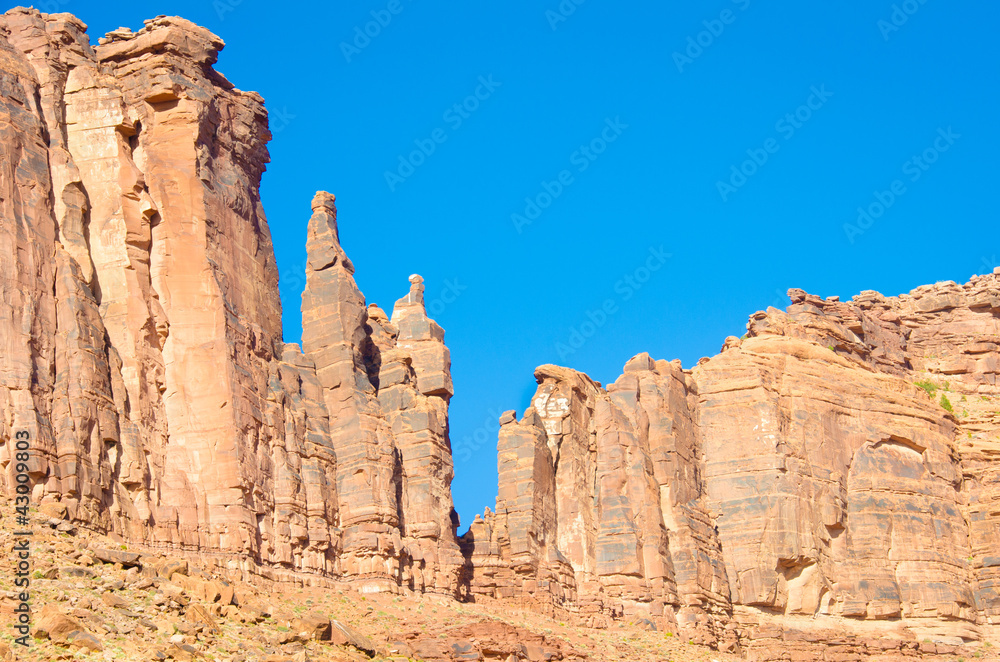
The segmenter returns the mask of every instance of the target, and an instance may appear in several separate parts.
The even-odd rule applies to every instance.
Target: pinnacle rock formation
[[[0,18],[0,492],[15,495],[14,434],[30,434],[31,504],[78,526],[246,578],[404,594],[431,593],[466,602],[531,609],[594,629],[629,621],[754,659],[860,659],[864,656],[934,654],[999,635],[1000,598],[1000,273],[925,286],[894,298],[866,291],[847,302],[790,289],[791,306],[753,314],[743,338],[727,337],[719,354],[692,367],[640,354],[607,386],[565,366],[543,365],[534,372],[538,386],[527,411],[502,414],[498,442],[499,494],[460,538],[450,487],[454,472],[447,416],[454,389],[444,331],[427,313],[419,274],[389,313],[364,299],[340,238],[334,195],[317,192],[308,219],[302,346],[283,342],[276,261],[259,191],[270,135],[261,97],[238,90],[213,68],[223,41],[180,17],[156,17],[139,30],[117,29],[93,45],[76,17],[17,8]]]
[[[509,411],[501,421],[498,466],[501,484],[496,510],[478,518],[463,539],[472,594],[534,601],[549,609],[572,605],[598,626],[615,616],[666,618],[695,639],[730,649],[738,642],[760,659],[793,646],[812,657],[821,641],[840,640],[852,654],[873,653],[864,636],[918,637],[957,645],[995,631],[1000,618],[997,551],[1000,547],[1000,468],[997,463],[1000,389],[996,350],[1000,349],[1000,268],[996,274],[973,277],[967,284],[941,283],[891,298],[867,291],[847,303],[790,290],[791,305],[785,313],[772,308],[751,317],[745,338],[727,337],[721,353],[689,369],[642,354],[626,363],[623,375],[605,389],[577,371],[546,365],[535,371],[538,389],[520,422]]]
[[[291,574],[354,580],[367,590],[403,587],[455,595],[461,565],[450,492],[452,469],[447,424],[450,363],[441,328],[428,317],[419,298],[402,308],[398,330],[383,314],[370,316],[339,240],[333,195],[317,193],[308,230],[307,287],[303,297],[303,348],[282,342],[276,261],[258,192],[270,135],[261,97],[237,90],[212,68],[223,41],[184,19],[158,16],[137,33],[121,28],[91,47],[82,23],[70,15],[15,9],[0,17],[3,84],[2,266],[3,311],[0,397],[3,441],[26,429],[33,440],[33,501],[66,512],[70,519],[156,546],[223,559],[228,567],[282,578]],[[4,487],[13,488],[9,448],[3,443]]]

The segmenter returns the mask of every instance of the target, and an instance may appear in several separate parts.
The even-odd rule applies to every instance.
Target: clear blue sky
[[[51,0],[90,24],[92,40],[119,25],[136,29],[156,14],[178,14],[212,29],[228,43],[217,66],[238,88],[261,92],[271,112],[274,137],[262,191],[281,270],[286,342],[299,341],[301,277],[310,198],[320,188],[338,197],[341,238],[367,299],[388,309],[407,290],[410,273],[422,273],[436,318],[446,330],[453,363],[452,439],[457,459],[453,493],[464,527],[496,496],[495,415],[505,409],[524,410],[534,389],[533,368],[549,362],[572,366],[603,382],[614,381],[628,357],[643,351],[690,365],[718,351],[726,335],[743,335],[747,316],[770,305],[784,306],[787,287],[846,298],[868,288],[894,295],[935,280],[964,280],[997,264],[998,86],[1000,6],[993,3],[927,1],[894,2],[818,3],[713,0],[677,3],[583,1],[570,16],[558,15],[559,1],[448,4],[414,0],[283,4],[245,0],[137,2],[109,8],[107,3]],[[429,139],[435,150],[410,172],[399,162]],[[388,23],[344,53],[374,13]],[[596,313],[610,300],[603,324],[588,326],[588,311]],[[858,223],[859,205],[877,214],[881,216]],[[461,292],[445,296],[448,281]]]

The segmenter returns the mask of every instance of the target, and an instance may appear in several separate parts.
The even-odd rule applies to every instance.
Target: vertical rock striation
[[[603,628],[623,618],[757,658],[817,659],[832,639],[843,658],[937,646],[940,650],[996,631],[1000,612],[1000,273],[921,287],[895,298],[866,291],[847,302],[790,290],[791,307],[754,314],[743,338],[728,337],[720,353],[690,369],[640,354],[606,387],[569,368],[544,364],[536,370],[537,392],[521,418],[508,411],[500,419],[497,502],[459,539],[450,489],[453,472],[448,416],[453,389],[443,329],[427,316],[420,275],[388,314],[364,299],[339,238],[334,196],[317,192],[308,224],[302,346],[283,343],[277,269],[259,191],[270,135],[261,97],[238,90],[213,68],[224,42],[208,31],[177,17],[156,17],[136,32],[121,27],[92,46],[78,18],[20,8],[0,16],[0,487],[15,490],[14,433],[29,432],[32,503],[81,524],[248,573],[299,582],[350,581],[360,590],[430,592],[472,600],[510,601]]]
[[[450,487],[454,474],[448,423],[448,410],[453,391],[450,369],[450,353],[444,342],[444,330],[427,315],[424,304],[422,278],[413,274],[409,294],[395,303],[391,320],[383,325],[395,334],[395,350],[384,355],[380,378],[380,399],[400,453],[401,475],[400,493],[401,531],[405,541],[405,554],[412,567],[407,583],[411,588],[455,595],[458,589],[459,572],[464,562],[455,537],[459,519],[453,507]]]
[[[237,90],[212,68],[224,42],[208,31],[177,17],[157,17],[136,33],[121,27],[91,47],[82,23],[68,14],[49,15],[18,8],[0,17],[4,127],[3,299],[0,402],[4,411],[0,455],[6,489],[11,489],[9,438],[20,428],[32,433],[34,498],[82,523],[276,578],[307,575],[358,580],[365,588],[456,593],[461,564],[450,492],[452,472],[446,408],[451,394],[450,363],[441,330],[416,302],[400,315],[405,341],[396,348],[397,330],[376,339],[349,262],[339,245],[333,196],[318,193],[309,230],[309,284],[304,299],[304,351],[282,342],[276,264],[258,191],[270,136],[261,97]],[[385,368],[388,392],[379,393],[380,372]]]
[[[306,287],[303,297],[303,350],[314,361],[331,423],[330,434],[338,465],[337,485],[342,533],[341,567],[346,574],[366,579],[366,587],[379,588],[381,579],[393,583],[399,571],[398,557],[400,548],[398,502],[393,482],[398,462],[397,451],[377,399],[378,371],[377,356],[380,352],[372,341],[365,302],[353,279],[354,267],[340,246],[333,195],[318,193],[312,202],[313,213],[308,226]]]
[[[519,423],[509,411],[502,420],[498,456],[500,490],[496,511],[476,520],[463,539],[472,594],[493,597],[527,596],[567,610],[579,610],[590,626],[606,627],[616,617],[638,618],[673,630],[679,622],[691,637],[713,643],[736,638],[721,631],[720,618],[729,612],[729,597],[719,545],[704,504],[694,424],[689,406],[691,381],[678,366],[643,354],[628,362],[625,374],[606,389],[580,372],[547,364],[534,373],[539,385],[530,407]],[[521,549],[527,551],[531,580],[519,581],[524,563],[516,556]]]
[[[762,660],[793,640],[804,655],[814,655],[824,641],[848,633],[851,654],[870,654],[863,633],[913,640],[929,638],[948,646],[975,639],[997,623],[997,424],[998,274],[975,277],[967,284],[939,283],[893,299],[868,291],[845,303],[792,290],[788,312],[771,309],[752,316],[745,339],[728,338],[721,353],[690,370],[640,354],[626,364],[623,375],[605,389],[578,372],[546,365],[536,371],[539,388],[519,428],[538,443],[521,443],[522,473],[509,472],[508,414],[499,442],[500,493],[496,511],[477,519],[463,539],[472,596],[532,598],[538,587],[516,581],[518,562],[509,551],[550,541],[545,556],[569,561],[575,598],[546,585],[553,601],[568,609],[605,615],[589,621],[598,625],[620,616],[647,618],[704,642],[732,649],[739,641]],[[551,491],[551,510],[533,513],[529,527],[520,523],[526,507],[507,496]],[[854,631],[851,622],[873,622]]]

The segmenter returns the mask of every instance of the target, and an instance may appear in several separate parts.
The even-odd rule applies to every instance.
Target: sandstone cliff
[[[728,337],[721,353],[690,370],[640,354],[626,364],[624,374],[606,389],[573,370],[543,365],[535,373],[539,388],[520,422],[509,412],[502,421],[498,463],[501,487],[496,510],[477,518],[463,540],[472,595],[522,596],[549,608],[579,608],[597,626],[618,615],[673,621],[694,638],[729,648],[739,639],[749,650],[799,647],[809,656],[812,644],[850,636],[850,654],[883,650],[864,639],[875,635],[924,638],[956,645],[994,630],[1000,605],[997,587],[999,410],[997,349],[1000,345],[1000,275],[992,274],[962,285],[941,282],[893,299],[868,291],[845,303],[791,290],[788,312],[772,309],[752,316],[745,338]]]
[[[267,155],[267,114],[258,95],[237,90],[212,68],[223,40],[181,18],[157,17],[136,34],[121,28],[91,47],[83,24],[70,15],[14,9],[0,19],[3,55],[3,225],[3,355],[0,359],[3,440],[28,429],[34,441],[34,500],[79,521],[133,540],[219,557],[231,566],[278,575],[290,570],[359,581],[366,589],[399,585],[454,595],[462,562],[455,536],[450,489],[452,468],[447,431],[450,362],[440,327],[427,318],[419,292],[398,310],[398,325],[368,312],[338,239],[333,196],[317,194],[309,227],[309,283],[303,299],[304,349],[282,343],[276,262],[258,191]]]
[[[896,298],[865,291],[848,303],[790,290],[791,307],[754,314],[743,338],[728,337],[720,353],[690,369],[642,354],[628,361],[620,378],[606,387],[567,367],[540,366],[532,405],[520,418],[508,411],[499,422],[497,502],[459,540],[450,491],[453,469],[449,437],[450,359],[442,328],[427,316],[419,275],[389,314],[364,299],[339,236],[334,196],[317,193],[308,226],[302,346],[283,343],[276,263],[258,189],[267,159],[267,114],[258,95],[237,90],[213,68],[223,40],[184,19],[157,16],[136,33],[120,28],[92,47],[81,22],[70,15],[15,8],[0,17],[0,485],[14,491],[11,440],[17,430],[31,434],[32,500],[45,512],[128,541],[192,556],[231,572],[320,585],[347,581],[362,591],[429,592],[476,602],[513,602],[601,629],[624,619],[765,660],[786,649],[808,658],[834,640],[848,656],[897,649],[927,639],[942,650],[995,633],[1000,615],[1000,274],[927,286]]]

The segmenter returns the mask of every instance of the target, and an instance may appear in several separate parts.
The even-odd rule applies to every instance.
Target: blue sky
[[[262,191],[281,271],[286,341],[298,343],[305,234],[311,196],[319,188],[337,194],[342,243],[357,267],[357,280],[367,299],[387,309],[406,292],[410,273],[423,274],[433,315],[447,331],[456,390],[450,423],[457,468],[452,490],[464,527],[496,496],[496,417],[505,408],[523,412],[534,390],[533,369],[544,362],[572,366],[605,383],[615,380],[628,357],[643,351],[690,365],[718,351],[726,335],[743,335],[747,316],[770,305],[785,307],[788,287],[847,298],[867,288],[894,295],[939,279],[962,282],[997,265],[997,120],[1000,5],[962,1],[814,3],[715,0],[679,3],[581,1],[435,3],[423,0],[298,3],[281,7],[254,0],[109,4],[48,0],[89,23],[92,40],[121,25],[136,29],[156,14],[180,15],[207,27],[227,41],[217,66],[238,88],[259,91],[268,102],[274,134]]]

